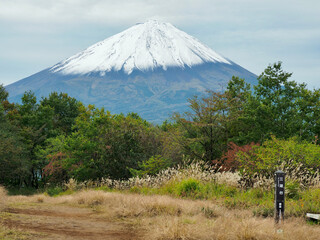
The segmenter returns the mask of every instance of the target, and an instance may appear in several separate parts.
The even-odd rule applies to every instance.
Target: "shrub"
[[[300,141],[296,138],[291,138],[287,140],[282,140],[272,137],[272,139],[264,142],[262,146],[255,146],[248,152],[238,152],[237,156],[240,163],[240,171],[242,178],[242,183],[247,187],[252,187],[254,183],[264,178],[267,179],[273,179],[274,173],[276,170],[281,169],[286,172],[288,179],[292,179],[305,186],[312,184],[314,181],[315,177],[319,177],[320,161],[319,163],[320,155],[320,146],[315,144],[304,141]]]
[[[182,181],[177,185],[176,190],[177,188],[177,193],[179,196],[186,197],[193,197],[200,193],[201,187],[200,181],[195,179],[190,178]]]
[[[240,163],[239,163],[237,154],[241,151],[243,153],[249,154],[252,149],[253,146],[258,146],[260,145],[253,142],[249,144],[243,146],[239,146],[233,142],[229,142],[231,143],[228,143],[228,149],[223,155],[220,159],[213,160],[212,163],[217,166],[220,170],[221,171],[231,171],[233,172],[239,169],[239,167]]]
[[[8,193],[6,193],[10,196],[14,196],[21,195],[28,196],[40,193],[42,192],[42,189],[36,189],[32,187],[11,187],[9,188],[8,189]]]
[[[166,159],[160,155],[155,155],[157,156],[153,156],[147,160],[142,162],[139,166],[141,169],[142,170],[130,169],[131,174],[134,176],[138,176],[140,177],[146,175],[155,175],[159,173],[159,172],[172,166],[172,162],[170,160]]]
[[[47,191],[46,191],[49,196],[55,196],[63,192],[63,189],[61,187],[57,186],[56,187],[52,187],[47,189]]]
[[[299,195],[300,190],[300,186],[299,182],[290,180],[286,182],[285,190],[286,192],[286,197],[289,197],[287,198],[298,200],[300,197],[300,193]]]
[[[64,181],[68,179],[68,174],[66,170],[64,169],[63,164],[64,159],[65,161],[66,155],[63,153],[59,152],[55,154],[49,154],[47,157],[49,161],[49,162],[43,169],[43,177],[46,177],[49,183],[58,183]]]

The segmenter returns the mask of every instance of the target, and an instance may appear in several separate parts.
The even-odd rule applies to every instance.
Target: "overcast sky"
[[[180,29],[197,38],[217,52],[258,75],[271,63],[282,61],[284,70],[294,73],[292,79],[301,82],[306,82],[310,88],[320,88],[320,0],[314,0],[175,0],[43,0],[0,0],[0,84],[6,85],[21,79],[53,65],[93,44],[128,28],[138,22],[144,22],[149,19],[157,19],[164,22],[170,22]]]

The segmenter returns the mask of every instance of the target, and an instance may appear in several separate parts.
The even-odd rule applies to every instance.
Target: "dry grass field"
[[[82,191],[69,195],[54,197],[50,197],[46,195],[22,196],[7,196],[3,188],[0,188],[0,239],[107,239],[161,239],[165,240],[174,239],[239,239],[243,240],[266,239],[320,239],[320,229],[319,225],[311,225],[301,218],[295,218],[287,219],[282,227],[284,233],[276,233],[273,218],[265,218],[253,217],[251,210],[230,210],[218,205],[214,201],[178,199],[167,196],[147,196],[136,194],[108,192],[92,190]]]

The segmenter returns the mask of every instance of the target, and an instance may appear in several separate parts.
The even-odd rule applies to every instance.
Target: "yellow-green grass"
[[[197,239],[286,239],[294,240],[301,239],[319,239],[320,232],[320,228],[309,224],[302,218],[292,217],[285,220],[285,224],[281,226],[283,233],[277,233],[277,229],[272,218],[265,218],[254,216],[250,208],[246,209],[242,207],[236,208],[230,208],[215,199],[204,200],[200,199],[192,199],[193,197],[177,196],[169,196],[153,194],[154,195],[148,195],[126,192],[109,192],[98,190],[82,190],[69,195],[51,197],[47,195],[21,196],[9,196],[7,203],[11,206],[17,206],[24,204],[24,210],[30,208],[33,212],[39,209],[44,208],[48,212],[56,212],[60,214],[71,209],[74,215],[79,210],[79,215],[84,209],[88,209],[92,212],[86,216],[86,220],[98,221],[97,219],[108,222],[115,222],[118,224],[125,224],[130,233],[135,234],[136,239],[184,239],[188,240]],[[16,234],[20,234],[19,230],[5,228],[0,229],[0,234],[7,237],[11,230]],[[68,221],[76,221],[76,219],[70,219],[71,215],[67,218],[59,220],[68,225]],[[257,195],[257,198],[263,199],[265,197],[252,191],[247,196],[252,196]],[[230,194],[230,190],[221,190],[221,195]],[[236,196],[241,193],[237,188],[236,192],[232,192],[231,196]],[[41,237],[33,236],[33,239],[41,239]],[[115,239],[117,239],[117,233],[115,229]],[[43,225],[47,218],[43,218]],[[179,190],[184,189],[180,185]],[[28,234],[24,238],[28,240]],[[11,238],[13,239],[24,239],[22,238]]]

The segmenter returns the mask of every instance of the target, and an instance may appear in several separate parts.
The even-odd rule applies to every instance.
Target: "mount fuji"
[[[126,30],[93,45],[85,50],[66,59],[49,68],[5,87],[9,93],[9,100],[13,102],[20,102],[21,97],[25,91],[30,90],[34,92],[38,99],[49,94],[54,91],[67,93],[86,104],[94,104],[98,107],[103,107],[113,113],[122,113],[135,112],[145,119],[154,122],[160,122],[169,117],[174,112],[182,112],[187,110],[187,99],[195,95],[201,95],[207,90],[222,90],[233,75],[245,78],[247,82],[253,84],[257,83],[257,76],[228,59],[220,55],[193,37],[175,27],[171,24],[151,20],[141,24],[137,24]]]

